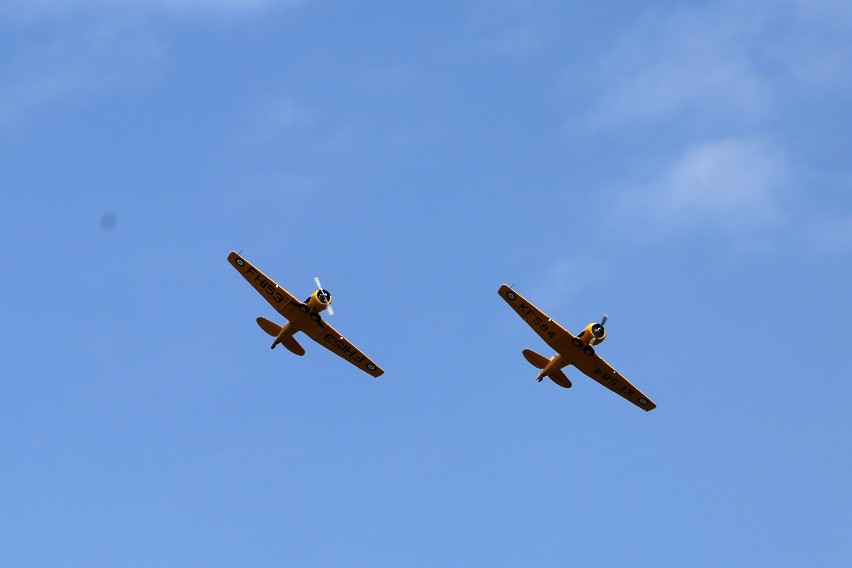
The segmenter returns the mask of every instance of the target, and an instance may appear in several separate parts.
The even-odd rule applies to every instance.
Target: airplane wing
[[[554,348],[583,373],[645,411],[649,411],[656,408],[656,404],[639,390],[602,358],[593,351],[584,350],[572,343],[570,339],[561,340]]]
[[[553,348],[560,340],[565,340],[569,342],[575,337],[550,318],[539,309],[516,292],[506,285],[502,285],[497,292],[538,335]]]
[[[308,319],[301,330],[316,342],[373,377],[377,378],[385,372],[379,367],[323,319]]]
[[[235,252],[231,251],[228,257],[229,262],[280,314],[289,320],[299,313],[297,306],[301,304],[295,297]]]

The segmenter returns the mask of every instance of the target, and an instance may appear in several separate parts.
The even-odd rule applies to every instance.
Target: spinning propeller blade
[[[317,275],[316,277],[315,275],[314,280],[317,287],[320,291],[323,291],[324,289],[321,284],[319,279]],[[330,304],[330,301],[326,301],[326,308],[329,314],[329,315],[333,316],[334,312]]]

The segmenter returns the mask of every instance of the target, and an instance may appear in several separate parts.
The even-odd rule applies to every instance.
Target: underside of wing
[[[385,372],[324,320],[320,319],[316,320],[310,319],[302,331],[316,342],[373,377],[377,378]]]
[[[498,293],[515,311],[548,345],[553,346],[562,339],[567,337],[569,341],[573,336],[539,309],[505,284],[499,288]]]
[[[288,291],[281,287],[274,281],[242,257],[237,253],[232,251],[227,258],[229,262],[280,314],[289,319],[293,312],[294,306],[287,307],[293,302],[299,302]]]
[[[657,405],[619,373],[590,347],[581,349],[569,341],[563,341],[557,346],[557,350],[562,354],[564,358],[586,375],[598,382],[605,387],[626,399],[643,410],[648,411],[655,409]]]

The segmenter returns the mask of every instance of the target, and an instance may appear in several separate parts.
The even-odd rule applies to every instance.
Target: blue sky
[[[0,232],[8,257],[2,280],[0,555],[4,566],[467,565],[498,566],[847,566],[852,563],[849,416],[850,262],[852,258],[851,8],[842,1],[659,2],[650,7],[616,2],[485,2],[433,3],[231,0],[38,0],[0,6]],[[659,404],[647,415],[571,369],[572,390],[533,381],[537,371],[520,356],[525,347],[552,354],[495,293],[506,282],[574,332],[608,312],[608,340],[598,351]],[[309,294],[316,274],[335,296],[334,325],[387,371],[376,381],[306,340],[303,359],[275,349],[253,319],[279,318],[225,261],[234,248],[300,298]]]

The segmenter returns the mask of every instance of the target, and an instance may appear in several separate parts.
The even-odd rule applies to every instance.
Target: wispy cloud
[[[485,38],[481,41],[480,46],[484,51],[497,54],[497,55],[521,57],[531,55],[538,51],[542,47],[543,41],[543,34],[537,30],[533,25],[528,24],[526,25],[519,25],[503,31],[493,36]]]
[[[601,96],[592,114],[594,124],[603,127],[622,127],[626,124],[647,123],[679,117],[691,122],[728,120],[747,121],[747,125],[775,118],[780,102],[790,88],[806,90],[811,95],[816,90],[852,86],[852,78],[846,73],[852,60],[852,44],[848,40],[848,30],[852,22],[850,4],[830,1],[821,2],[745,0],[679,8],[669,12],[652,11],[623,33],[618,42],[602,61],[599,78],[602,87]]]
[[[718,229],[736,233],[764,228],[781,220],[784,198],[791,184],[790,169],[785,153],[770,141],[762,138],[742,138],[702,142],[690,147],[662,170],[657,178],[626,190],[619,201],[620,216],[633,227],[657,234],[665,234],[671,231]]]
[[[777,121],[792,98],[832,97],[852,89],[852,76],[847,72],[852,62],[852,45],[847,32],[852,24],[852,4],[830,0],[814,2],[799,0],[743,0],[683,7],[669,12],[651,11],[624,32],[612,50],[602,58],[598,75],[600,94],[591,114],[593,124],[600,128],[649,127],[665,121],[682,120],[684,126],[699,124],[726,125],[741,133]]]
[[[546,267],[536,279],[533,287],[525,293],[534,303],[544,304],[546,300],[548,308],[570,308],[571,298],[580,298],[595,288],[596,283],[611,276],[611,270],[602,262],[596,258],[575,255],[570,258],[553,261]]]
[[[168,51],[161,29],[170,22],[257,14],[278,6],[289,7],[300,4],[301,0],[24,0],[0,3],[0,23],[7,25],[13,48],[0,61],[0,126],[7,130],[36,109],[50,102],[103,89],[142,83],[155,76]],[[285,119],[279,114],[278,121]]]
[[[41,42],[19,47],[3,64],[0,70],[0,126],[9,128],[30,111],[48,102],[62,97],[75,96],[109,85],[128,82],[127,69],[134,69],[138,77],[141,71],[148,72],[163,56],[163,47],[157,39],[143,29],[137,29],[103,25],[69,30],[54,34]]]
[[[681,115],[715,120],[734,117],[739,119],[763,116],[771,102],[773,89],[759,68],[752,52],[756,32],[753,22],[760,19],[757,13],[744,20],[726,12],[707,9],[674,12],[665,16],[647,17],[623,35],[613,50],[604,60],[600,77],[603,87],[602,97],[592,115],[593,124],[603,127],[619,127],[627,123],[658,121]]]
[[[291,97],[280,97],[259,104],[255,119],[260,136],[267,139],[280,137],[293,132],[302,127],[308,126],[316,120],[311,110],[307,107],[297,102]]]
[[[823,251],[830,252],[844,251],[852,247],[852,216],[848,216],[844,218],[840,218],[824,214],[810,224],[807,235],[809,242],[813,243]]]
[[[656,235],[702,230],[720,231],[732,237],[753,235],[755,230],[812,223],[815,214],[794,208],[794,193],[807,197],[821,190],[807,186],[805,179],[822,166],[849,172],[849,164],[807,163],[805,141],[820,141],[822,125],[806,119],[803,110],[818,114],[820,107],[849,108],[848,96],[852,89],[852,78],[846,71],[852,64],[852,43],[847,39],[852,13],[848,3],[748,0],[680,7],[672,11],[650,11],[623,34],[619,42],[600,64],[599,96],[591,111],[589,125],[591,132],[630,133],[654,140],[644,162],[657,170],[642,182],[619,180],[612,182],[628,188],[617,197],[620,214],[627,224]],[[821,232],[808,230],[802,232],[838,243],[848,241],[846,224],[840,222]],[[819,199],[821,208],[830,206],[826,199]],[[832,134],[834,140],[850,138]]]
[[[843,88],[848,90],[852,85],[852,77],[848,72],[852,59],[852,44],[849,40],[849,30],[852,25],[852,4],[843,0],[787,0],[776,5],[772,2],[773,13],[781,12],[785,17],[771,20],[776,39],[763,48],[769,60],[779,62],[783,77],[793,83],[814,90]]]
[[[81,14],[89,16],[115,16],[119,14],[129,15],[158,14],[176,17],[185,17],[200,16],[224,13],[228,14],[254,12],[277,5],[293,6],[302,2],[297,0],[80,0],[25,0],[18,2],[4,3],[0,8],[0,16],[21,21],[31,21],[49,17],[66,16],[73,14]]]

